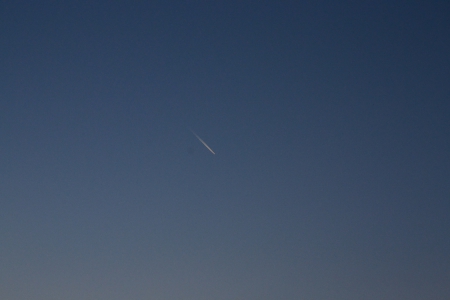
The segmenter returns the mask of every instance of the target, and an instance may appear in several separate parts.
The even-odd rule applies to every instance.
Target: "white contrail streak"
[[[211,153],[215,155],[215,152],[200,138],[191,128],[190,130],[197,138]]]

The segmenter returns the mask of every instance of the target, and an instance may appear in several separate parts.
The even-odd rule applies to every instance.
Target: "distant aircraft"
[[[215,155],[215,152],[200,138],[191,128],[190,130],[197,138],[211,153]]]

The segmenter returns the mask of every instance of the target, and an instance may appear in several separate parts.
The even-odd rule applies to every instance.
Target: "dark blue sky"
[[[450,4],[445,1],[4,1],[0,3],[0,299],[197,299],[450,299]],[[217,154],[210,153],[190,131],[191,127]]]

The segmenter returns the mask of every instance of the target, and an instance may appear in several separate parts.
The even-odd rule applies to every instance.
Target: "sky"
[[[245,1],[4,1],[0,3],[0,299],[44,299],[151,299],[158,300],[191,299],[310,299],[450,299],[450,20],[449,1]],[[215,152],[210,153],[199,138]]]

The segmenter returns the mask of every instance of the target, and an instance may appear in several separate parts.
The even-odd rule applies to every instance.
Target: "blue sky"
[[[38,1],[3,1],[0,6],[0,133],[1,137],[0,208],[0,299],[436,299],[448,299],[450,270],[449,214],[450,210],[450,109],[449,100],[450,58],[449,5],[443,1],[158,1]],[[216,152],[213,156],[191,132],[190,128]]]

